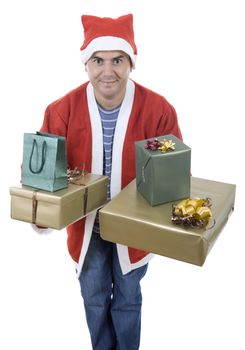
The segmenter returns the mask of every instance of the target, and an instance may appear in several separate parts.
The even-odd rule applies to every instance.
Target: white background
[[[87,14],[116,17],[130,12],[134,14],[135,38],[138,48],[138,65],[132,75],[133,79],[165,96],[176,108],[185,143],[192,148],[192,176],[237,184],[237,191],[235,211],[209,255],[204,266],[200,267],[158,256],[151,261],[147,275],[142,282],[143,299],[142,332],[141,350],[156,349],[178,350],[229,349],[241,350],[245,348],[244,330],[245,306],[244,268],[245,264],[244,211],[244,172],[241,168],[244,161],[243,133],[245,77],[244,33],[245,31],[243,1],[209,0],[154,0],[113,0],[38,0],[4,0],[0,6],[1,62],[0,66],[1,102],[1,202],[0,214],[1,222],[0,245],[0,317],[1,325],[0,348],[4,350],[54,350],[58,349],[91,350],[78,283],[73,264],[67,252],[65,231],[55,231],[48,235],[37,235],[28,224],[9,219],[10,201],[8,188],[19,184],[23,132],[35,132],[40,128],[44,111],[47,105],[87,79],[83,66],[80,61],[80,48],[83,37],[80,15]]]

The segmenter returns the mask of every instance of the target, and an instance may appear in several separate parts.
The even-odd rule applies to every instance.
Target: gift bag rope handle
[[[47,145],[46,141],[43,141],[42,148],[42,159],[40,167],[38,170],[33,170],[32,167],[32,159],[35,146],[37,149],[37,142],[34,138],[33,143],[31,153],[29,161],[29,167],[30,171],[34,174],[39,174],[42,170],[44,166],[46,159]]]

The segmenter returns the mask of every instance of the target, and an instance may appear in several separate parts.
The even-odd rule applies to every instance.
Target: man
[[[85,164],[86,169],[90,172],[109,176],[108,199],[112,198],[135,177],[135,156],[134,145],[135,141],[171,133],[181,139],[181,134],[174,108],[161,96],[143,87],[129,79],[130,72],[135,66],[137,51],[134,40],[133,17],[129,14],[116,19],[82,15],[84,31],[84,42],[81,48],[82,58],[89,80],[48,106],[41,131],[65,136],[67,141],[67,154],[69,167],[74,168],[80,164]],[[123,350],[135,350],[139,348],[140,340],[141,308],[142,299],[139,280],[145,275],[151,255],[146,252],[104,241],[100,238],[98,216],[95,212],[68,227],[68,250],[76,263],[93,349],[100,350],[118,349]]]

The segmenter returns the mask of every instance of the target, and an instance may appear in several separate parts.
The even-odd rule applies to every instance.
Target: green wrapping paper
[[[175,150],[163,153],[159,150],[153,151],[146,149],[145,146],[147,140],[139,141],[135,143],[136,157],[136,181],[138,190],[150,204],[152,206],[180,199],[189,197],[190,193],[190,177],[191,149],[173,135],[168,135],[157,137],[158,141],[171,140],[175,143]]]
[[[80,182],[84,185],[69,184],[68,188],[53,192],[44,191],[29,187],[30,186],[14,187],[10,187],[11,201],[11,218],[22,221],[36,224],[40,226],[57,229],[61,229],[80,219],[85,216],[90,212],[104,205],[107,201],[107,190],[108,178],[109,177],[87,173]]]
[[[140,249],[161,255],[201,266],[204,264],[206,258],[216,239],[220,233],[234,207],[235,193],[235,185],[191,177],[191,196],[200,198],[209,197],[212,199],[212,218],[206,228],[187,228],[175,225],[171,222],[172,210],[172,205],[179,202],[166,203],[155,207],[150,206],[140,193],[136,190],[136,184],[135,180],[132,182],[107,204],[100,211],[100,220],[101,236],[105,240]]]

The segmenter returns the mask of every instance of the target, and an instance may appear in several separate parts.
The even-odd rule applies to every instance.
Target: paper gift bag
[[[44,190],[53,192],[68,187],[67,170],[66,147],[66,142],[65,138],[57,135],[37,132],[36,134],[28,133],[24,134],[23,156],[22,171],[22,184]]]
[[[165,140],[173,142],[175,148],[163,153],[160,149],[153,150],[155,151],[146,148],[146,142],[151,139],[135,142],[136,155],[136,177],[137,189],[149,203],[152,206],[184,198],[189,197],[190,193],[190,177],[191,149],[176,137],[172,135],[164,135],[156,138],[160,142]]]
[[[208,254],[227,221],[234,207],[236,185],[192,177],[191,178],[191,196],[202,198],[209,197],[212,201],[212,219],[206,228],[191,228],[173,224],[171,220],[172,214],[172,205],[178,202],[167,203],[152,207],[148,203],[137,190],[135,180],[133,181],[100,210],[100,224],[101,236],[105,240],[136,248],[190,263],[201,266],[205,261]]]

